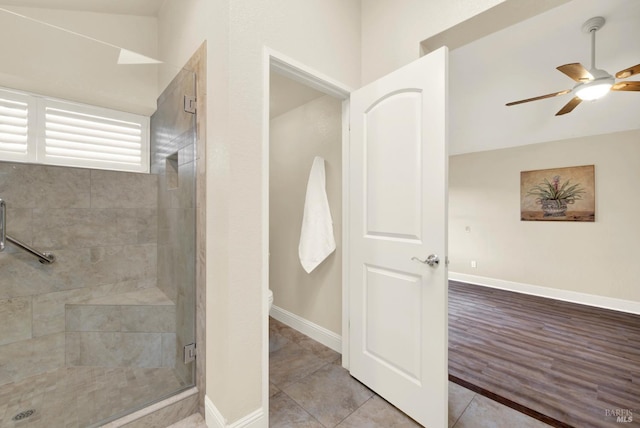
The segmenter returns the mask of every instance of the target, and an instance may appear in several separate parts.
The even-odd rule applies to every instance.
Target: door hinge
[[[195,96],[191,96],[185,95],[184,98],[184,111],[188,113],[191,113],[195,114],[196,112],[196,98]]]
[[[184,364],[187,364],[193,362],[196,358],[196,346],[195,342],[190,344],[184,346]]]

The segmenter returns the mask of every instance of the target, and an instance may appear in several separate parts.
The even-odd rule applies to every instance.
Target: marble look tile
[[[88,251],[56,252],[58,262],[51,265],[44,265],[31,255],[23,252],[11,254],[0,254],[0,271],[4,272],[0,277],[0,298],[27,296],[66,289],[78,288],[84,286],[84,281],[80,282],[80,278],[75,273],[77,268],[88,262]]]
[[[328,363],[317,357],[311,352],[292,342],[288,342],[276,351],[269,354],[269,366],[270,380],[277,386],[282,389],[287,385],[297,381],[314,372]]]
[[[64,334],[60,333],[0,346],[0,386],[10,382],[14,382],[24,378],[55,369],[64,365],[65,355],[65,351],[64,347],[65,341]]]
[[[6,344],[23,340],[30,339],[32,335],[32,319],[31,298],[15,298],[11,299],[4,299],[0,300],[0,345]]]
[[[129,280],[155,278],[156,272],[156,247],[152,244],[139,245],[83,248],[54,251],[56,262],[50,265],[40,264],[38,260],[29,254],[14,254],[8,255],[0,254],[0,271],[4,272],[0,279],[0,298],[4,298],[42,294],[91,286],[97,286]]]
[[[124,290],[119,293],[111,293],[80,301],[80,300],[75,301],[81,303],[98,305],[102,304],[109,305],[135,305],[158,306],[175,305],[161,290],[154,286],[156,280],[147,280],[141,281],[133,280],[125,282],[127,284],[134,284],[139,282],[143,285],[146,284],[146,286],[142,286],[132,290]]]
[[[158,244],[170,245],[176,242],[178,237],[178,230],[177,226],[180,220],[181,213],[178,209],[174,209],[161,205],[158,211]]]
[[[270,336],[273,334],[278,334],[283,337],[293,342],[299,342],[305,339],[307,336],[277,320],[273,317],[269,317],[269,332]]]
[[[135,306],[120,306],[120,319],[121,331],[126,332],[149,332],[172,333],[176,332],[176,314],[174,306],[147,306],[137,305]]]
[[[157,176],[149,174],[130,173],[126,173],[114,171],[96,170],[91,170],[91,208],[144,208],[151,209],[156,208],[157,202]]]
[[[0,194],[10,208],[88,208],[90,204],[90,170],[86,169],[3,162],[0,162]]]
[[[448,427],[452,428],[476,395],[474,392],[452,382],[448,382]]]
[[[158,108],[151,118],[151,134],[152,146],[154,150],[161,153],[174,152],[172,143],[175,139],[186,131],[195,127],[196,115],[186,112],[181,108],[177,113],[174,105],[184,106],[184,95],[195,95],[195,81],[194,74],[182,69],[174,79],[171,84],[162,94],[158,100]]]
[[[194,414],[197,410],[198,405],[197,400],[197,395],[194,394],[186,398],[171,404],[167,405],[163,403],[159,403],[149,406],[149,410],[154,410],[145,416],[123,425],[114,425],[113,428],[119,427],[126,428],[152,428],[161,427],[183,419],[190,415]],[[104,428],[111,428],[111,425],[105,425]],[[147,409],[143,409],[145,412]]]
[[[329,363],[312,374],[296,382],[283,387],[283,391],[325,426],[335,426],[352,413],[373,396],[373,392],[350,376],[349,372],[336,364]]]
[[[66,323],[65,330],[69,332],[116,332],[121,331],[122,321],[121,306],[93,305],[66,305]]]
[[[181,165],[194,162],[196,159],[196,132],[194,127],[184,133],[179,137],[181,141],[178,145],[180,148],[178,151],[178,164]],[[195,169],[193,169],[193,175],[192,179],[195,183]]]
[[[483,396],[476,394],[466,410],[458,420],[454,426],[456,428],[510,428],[514,427],[523,428],[546,428],[548,425],[500,404]]]
[[[101,425],[100,421],[157,400],[178,389],[182,386],[176,379],[171,369],[163,368],[144,369],[139,368],[64,367],[24,379],[18,382],[6,385],[0,387],[0,426],[7,428],[29,427],[34,428],[78,428]],[[193,402],[182,412],[162,413],[166,425],[193,413]],[[11,417],[25,409],[33,409],[37,412],[32,416],[20,422],[11,421]],[[164,426],[160,418],[156,418],[151,426],[159,427]]]
[[[65,332],[65,366],[69,367],[74,366],[80,366],[80,332]]]
[[[152,286],[155,291],[155,279],[139,279],[141,280],[123,281],[99,286],[47,293],[34,296],[32,304],[33,308],[33,333],[34,337],[65,331],[65,305],[69,304],[91,302],[95,301],[99,305],[99,298],[112,299],[108,303],[118,304],[119,302],[114,296],[127,295],[128,292],[133,292],[132,295],[136,295],[135,290],[142,294]]]
[[[178,166],[178,177],[179,185],[176,191],[176,197],[173,201],[174,205],[170,208],[191,209],[195,209],[195,193],[196,189],[195,185],[196,183],[195,160],[187,163],[183,163]]]
[[[323,345],[308,337],[306,337],[297,342],[300,346],[312,352],[316,356],[321,359],[328,362],[341,362],[341,354]]]
[[[270,334],[269,337],[269,352],[271,353],[277,351],[286,345],[290,343],[291,343],[291,341],[278,334]]]
[[[115,367],[162,367],[162,356],[161,333],[130,333],[108,332],[78,332],[80,352],[79,365],[86,366]]]
[[[33,245],[42,250],[67,248],[90,247],[147,243],[155,243],[157,234],[157,215],[155,209],[61,209],[39,208],[33,210]]]
[[[150,243],[157,243],[158,226],[157,225],[158,218],[157,209],[138,209],[135,211],[136,219],[136,223],[135,232],[136,230],[137,243],[141,244]]]
[[[93,283],[98,282],[114,282],[113,277],[118,281],[123,281],[146,278],[155,277],[156,273],[156,265],[157,259],[156,246],[151,244],[134,245],[103,247],[96,247],[90,248],[90,256],[97,275],[102,275],[111,280],[107,281],[92,281]]]
[[[274,428],[281,427],[319,428],[325,427],[289,397],[285,393],[281,392],[270,399],[269,412],[269,426]]]
[[[269,397],[271,397],[275,395],[281,391],[278,387],[271,382],[269,382]]]
[[[317,357],[326,362],[333,362],[337,361],[341,358],[341,354],[325,346],[292,328],[271,317],[269,319],[269,348],[270,352],[274,351],[278,349],[288,342],[292,342],[309,351]]]
[[[85,247],[120,244],[134,244],[135,236],[119,233],[117,221],[117,211],[113,209],[62,209],[41,208],[33,210],[34,224],[34,246],[47,250],[52,249]]]
[[[176,340],[176,333],[164,333],[161,335],[162,345],[161,367],[175,367],[176,363],[178,350]]]
[[[163,245],[159,244],[157,247],[157,286],[171,301],[175,302],[177,299],[177,295],[178,291],[176,285],[178,279],[178,275],[174,261],[175,261],[175,255],[179,252],[175,246],[169,245]]]
[[[19,208],[15,209],[8,206],[7,208],[6,215],[7,227],[6,225],[7,234],[18,240],[30,245],[33,243],[32,216],[33,209],[23,209]],[[18,253],[23,251],[8,242],[3,253]]]
[[[344,428],[359,428],[363,427],[374,428],[385,428],[389,427],[400,428],[418,428],[422,426],[400,411],[383,399],[375,395],[340,423],[337,427]]]
[[[207,428],[206,423],[203,417],[198,413],[196,413],[171,425],[166,428]]]
[[[182,352],[185,346],[195,341],[194,321],[195,321],[193,292],[185,296],[178,294],[176,305],[176,321],[175,325],[176,339],[176,360],[180,361],[183,355]],[[175,367],[177,377],[186,381],[193,378],[193,364],[178,364]]]

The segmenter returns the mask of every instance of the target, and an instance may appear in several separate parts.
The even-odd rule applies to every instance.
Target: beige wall
[[[449,224],[450,272],[460,273],[576,292],[640,302],[640,289],[635,285],[640,274],[640,265],[636,259],[640,224],[637,220],[637,214],[640,210],[637,187],[640,182],[640,131],[627,132],[551,142],[515,148],[461,155],[451,157],[449,186],[450,210]],[[520,172],[530,170],[595,164],[596,194],[596,223],[552,222],[520,222],[519,204],[520,198]],[[477,268],[470,268],[470,260],[477,260]]]
[[[230,424],[265,405],[262,400],[264,350],[262,339],[266,320],[262,316],[262,286],[265,282],[268,263],[264,229],[262,225],[265,189],[263,170],[268,155],[262,151],[265,96],[263,60],[263,47],[267,46],[346,85],[356,88],[419,57],[419,42],[502,2],[498,0],[458,0],[454,1],[386,0],[283,0],[276,2],[264,0],[181,0],[178,7],[176,2],[167,2],[159,20],[160,57],[174,64],[183,64],[205,39],[208,47],[207,175],[207,395]],[[168,34],[180,34],[179,40],[171,38]]]
[[[161,16],[159,24],[160,32],[169,31],[184,35],[184,39],[160,47],[161,58],[166,53],[176,65],[187,59],[203,40],[207,40],[207,97],[207,311],[207,395],[229,424],[260,408],[267,410],[263,401],[263,357],[266,353],[262,337],[266,332],[266,320],[263,316],[263,292],[268,264],[266,234],[262,224],[266,205],[263,168],[269,157],[262,149],[263,139],[265,93],[264,46],[269,47],[346,85],[358,87],[360,77],[360,2],[356,0],[285,0],[276,2],[264,0],[216,1],[195,0],[184,5],[194,13],[171,13],[172,4]]]
[[[433,0],[429,1],[419,0],[362,0],[362,84],[368,83],[420,57],[420,42],[505,1],[520,1],[518,0]]]
[[[0,32],[6,40],[17,39],[20,43],[3,43],[0,49],[3,59],[0,69],[0,86],[7,87],[94,105],[141,114],[150,115],[155,109],[155,101],[158,95],[156,66],[150,65],[139,66],[117,65],[119,49],[65,32],[30,20],[18,18],[5,12],[0,12]],[[156,18],[135,16],[16,7],[10,7],[17,13],[80,33],[99,40],[153,57],[157,56],[157,22]]]
[[[341,335],[342,283],[341,274],[342,240],[342,188],[341,165],[342,135],[342,102],[329,96],[323,96],[270,120],[270,225],[269,232],[270,270],[269,285],[274,293],[274,304],[305,319]],[[333,222],[336,250],[325,261],[309,274],[302,268],[298,255],[298,250],[308,176],[315,155],[325,158],[326,189]]]

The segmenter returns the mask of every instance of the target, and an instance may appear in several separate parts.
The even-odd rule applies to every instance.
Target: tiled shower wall
[[[78,303],[99,297],[138,290],[156,286],[158,217],[157,212],[158,179],[155,175],[0,162],[0,196],[7,204],[7,233],[41,251],[49,251],[55,254],[56,262],[50,265],[40,264],[36,258],[8,244],[4,252],[0,254],[0,385],[54,369],[65,365],[65,304]]]

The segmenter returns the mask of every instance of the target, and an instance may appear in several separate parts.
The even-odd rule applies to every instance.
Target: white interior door
[[[356,91],[351,94],[350,181],[350,241],[349,286],[350,354],[349,367],[352,375],[426,427],[446,427],[448,419],[447,331],[446,200],[447,158],[446,139],[447,117],[447,48],[442,48]],[[423,263],[429,255],[437,255],[440,263]]]

